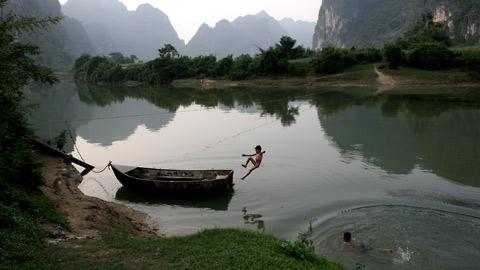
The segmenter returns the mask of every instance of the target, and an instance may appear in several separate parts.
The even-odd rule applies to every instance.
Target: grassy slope
[[[233,229],[213,229],[192,236],[168,238],[134,238],[119,234],[107,236],[102,240],[79,240],[57,246],[51,246],[39,251],[34,259],[16,266],[20,269],[148,269],[270,269],[345,269],[340,264],[331,262],[314,255],[310,260],[299,259],[288,255],[282,247],[282,241],[267,235],[248,231]]]
[[[377,76],[374,70],[374,64],[364,64],[360,65],[356,65],[352,67],[347,69],[343,72],[338,74],[320,76],[317,81],[328,82],[356,82],[366,84],[373,84],[377,81]]]
[[[402,67],[396,70],[388,69],[383,69],[382,72],[393,77],[395,79],[401,82],[420,83],[423,81],[431,83],[442,84],[449,84],[464,83],[475,82],[475,79],[462,70],[456,69],[447,70],[441,71],[432,71],[415,69],[411,68]]]

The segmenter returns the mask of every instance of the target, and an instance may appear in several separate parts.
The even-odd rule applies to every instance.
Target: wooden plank
[[[40,151],[53,156],[59,157],[63,159],[67,162],[76,164],[84,168],[85,168],[81,173],[82,177],[83,176],[87,174],[95,168],[95,167],[66,153],[55,148],[41,141],[36,139],[32,139],[32,143],[35,148]]]

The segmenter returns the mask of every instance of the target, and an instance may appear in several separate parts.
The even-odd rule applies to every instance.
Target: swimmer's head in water
[[[344,242],[350,242],[351,240],[352,235],[351,234],[350,232],[345,232],[343,236]]]
[[[262,148],[260,145],[257,145],[255,148],[255,149],[257,152],[261,152]]]

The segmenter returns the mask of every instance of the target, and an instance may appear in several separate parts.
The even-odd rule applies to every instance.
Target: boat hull
[[[110,165],[116,177],[123,186],[128,189],[146,192],[165,193],[190,193],[197,194],[221,192],[229,191],[233,190],[233,171],[222,171],[227,173],[225,176],[214,179],[192,180],[187,178],[183,179],[176,177],[175,179],[166,177],[161,179],[155,179],[155,180],[136,177],[127,174],[130,172],[123,172],[113,165]],[[187,171],[190,172],[203,172],[201,171]],[[205,172],[215,172],[213,171],[202,171]],[[181,170],[176,172],[182,172]]]

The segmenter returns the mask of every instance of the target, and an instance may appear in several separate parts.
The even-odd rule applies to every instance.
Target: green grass
[[[306,75],[313,70],[313,67],[311,62],[311,58],[303,58],[299,59],[289,60],[289,67],[288,74],[292,76],[304,76]]]
[[[374,70],[374,64],[363,64],[361,65],[356,65],[347,69],[343,72],[338,74],[320,76],[319,81],[330,82],[356,82],[368,84],[372,84],[376,82],[377,76]]]
[[[423,70],[403,67],[396,70],[390,69],[383,69],[382,72],[393,77],[398,80],[420,81],[424,80],[427,81],[431,81],[437,83],[447,83],[451,84],[456,83],[464,83],[471,82],[474,80],[469,74],[462,70],[458,69],[454,69],[438,71]]]
[[[106,236],[101,240],[85,240],[72,242],[58,246],[51,246],[39,251],[35,258],[16,265],[17,269],[157,269],[207,269],[211,270],[236,269],[320,269],[343,270],[343,266],[312,254],[308,256],[298,256],[298,253],[291,253],[284,247],[296,244],[276,239],[271,236],[249,231],[234,229],[214,229],[204,231],[195,235],[183,237],[161,238],[135,238],[120,234],[114,234]]]
[[[294,64],[299,64],[310,65],[313,58],[309,57],[305,58],[301,58],[297,59],[289,60],[289,63]]]
[[[455,46],[451,48],[452,50],[457,51],[475,51],[480,52],[480,45],[458,45],[460,46]]]

